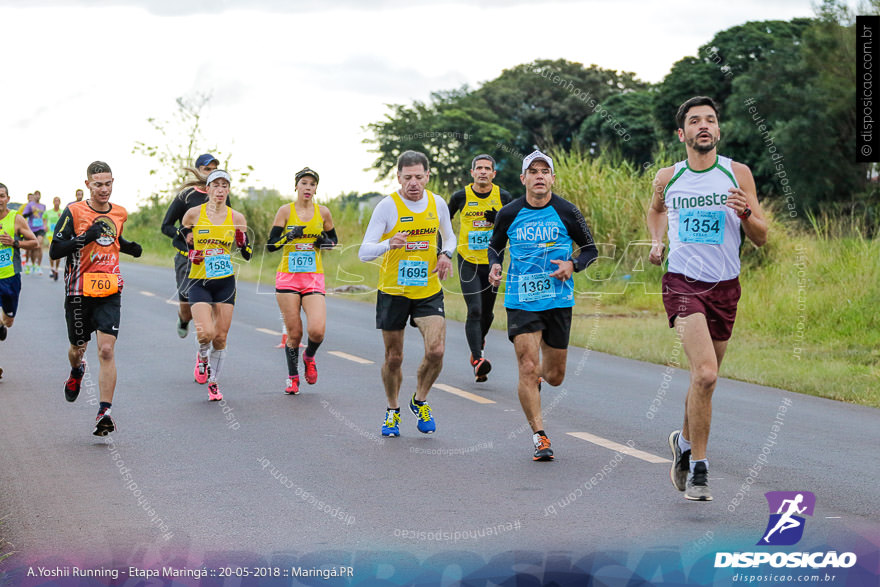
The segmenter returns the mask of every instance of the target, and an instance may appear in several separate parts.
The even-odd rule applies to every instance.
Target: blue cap
[[[215,160],[219,164],[219,160],[211,154],[201,154],[196,160],[195,164],[197,168],[199,167],[206,166]]]

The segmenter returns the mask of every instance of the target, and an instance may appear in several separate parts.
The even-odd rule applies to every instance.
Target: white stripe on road
[[[166,300],[165,303],[171,305],[178,306],[179,304],[179,302],[178,301],[170,300]]]
[[[262,328],[256,328],[257,331],[263,333],[274,336],[282,336],[283,334],[284,333],[268,329]]]
[[[568,435],[587,441],[602,447],[652,463],[671,463],[671,460],[664,458],[636,449],[624,444],[620,444],[610,440],[584,432],[569,432]]]
[[[361,364],[374,364],[374,361],[363,358],[340,351],[329,351],[328,354],[332,355],[351,361]]]
[[[483,397],[454,387],[443,384],[434,384],[433,387],[481,404],[493,404],[497,402]]]
[[[155,297],[156,294],[153,293],[148,291],[141,290],[140,293],[143,295],[151,297]]]

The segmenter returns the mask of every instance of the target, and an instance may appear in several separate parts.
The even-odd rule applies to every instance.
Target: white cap
[[[219,169],[216,169],[209,174],[206,180],[206,185],[210,185],[211,181],[222,178],[227,180],[231,185],[231,177],[227,171]]]
[[[522,169],[523,175],[527,169],[532,162],[536,160],[544,160],[549,166],[552,174],[555,174],[553,163],[552,159],[547,155],[538,150],[537,150],[526,156],[523,160]]]

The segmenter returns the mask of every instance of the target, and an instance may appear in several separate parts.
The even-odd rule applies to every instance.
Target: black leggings
[[[466,337],[473,358],[481,358],[484,339],[491,327],[494,317],[494,306],[497,295],[497,288],[490,286],[488,278],[490,268],[488,264],[474,264],[465,260],[459,254],[458,259],[458,270],[462,293],[468,309],[465,327]]]

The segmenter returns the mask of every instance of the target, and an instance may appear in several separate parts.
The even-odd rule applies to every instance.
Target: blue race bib
[[[227,253],[206,256],[204,261],[207,278],[221,278],[233,275],[233,267],[231,261],[231,255]]]
[[[493,231],[485,230],[483,231],[468,231],[468,248],[475,251],[488,249],[488,245]]]
[[[416,260],[400,260],[398,267],[398,275],[397,284],[403,286],[426,286],[428,281],[428,262]]]
[[[693,209],[681,209],[679,213],[679,241],[685,243],[695,243],[719,245],[723,243],[726,217],[724,211]]]
[[[517,290],[518,296],[520,301],[535,301],[550,298],[555,296],[555,289],[549,273],[535,273],[537,274],[520,275]]]
[[[317,270],[315,251],[301,251],[291,252],[288,257],[288,271],[292,273],[299,273],[316,272]]]
[[[13,249],[9,247],[4,248],[0,249],[0,268],[4,268],[12,265],[12,253]]]

